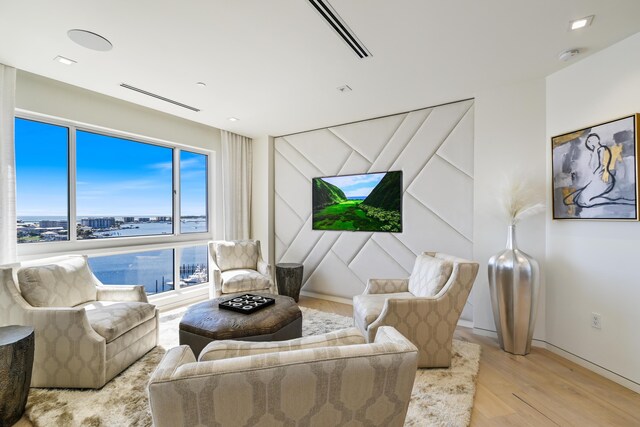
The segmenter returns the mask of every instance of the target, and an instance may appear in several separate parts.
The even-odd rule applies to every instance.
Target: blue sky
[[[172,149],[78,130],[76,136],[77,177],[76,196],[78,217],[89,216],[170,216],[172,212]],[[67,128],[25,120],[16,119],[17,216],[54,215],[67,215]],[[181,198],[183,215],[206,215],[206,159],[204,155],[182,151],[181,156]]]
[[[372,173],[374,174],[351,175],[325,178],[321,178],[325,181],[339,187],[345,194],[347,198],[360,197],[366,197],[387,173]]]

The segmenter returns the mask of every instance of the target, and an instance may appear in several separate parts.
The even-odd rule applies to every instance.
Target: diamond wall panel
[[[362,292],[368,278],[396,278],[409,276],[416,256],[423,251],[440,251],[466,258],[472,257],[473,159],[473,100],[469,100],[393,116],[275,138],[275,220],[276,262],[302,262],[305,267],[303,289],[320,294],[348,298]],[[311,177],[319,176],[386,171],[402,170],[405,193],[403,197],[403,233],[325,232],[311,230]]]

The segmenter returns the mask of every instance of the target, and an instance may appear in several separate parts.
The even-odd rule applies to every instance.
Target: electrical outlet
[[[602,327],[602,319],[601,314],[593,312],[591,314],[591,324],[592,328],[599,329],[603,328]]]

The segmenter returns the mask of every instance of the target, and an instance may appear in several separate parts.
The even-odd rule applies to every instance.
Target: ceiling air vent
[[[178,106],[192,111],[199,112],[200,109],[190,106],[168,98],[155,94],[133,86],[129,85],[125,83],[121,83],[120,86],[127,89],[149,96],[158,99]]]
[[[308,0],[311,4],[322,17],[346,43],[361,59],[367,58],[372,56],[371,54],[355,35],[327,1],[323,0]]]

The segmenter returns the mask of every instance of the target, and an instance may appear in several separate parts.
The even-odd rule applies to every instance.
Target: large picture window
[[[19,243],[116,238],[208,233],[208,154],[142,140],[135,140],[77,128],[72,124],[65,125],[48,123],[24,118],[16,118],[15,135],[17,190],[17,238]],[[174,207],[180,211],[180,221],[174,220]]]
[[[15,122],[15,141],[17,206],[16,210],[18,219],[17,236],[19,243],[62,241],[69,239],[68,185],[69,153],[69,128],[18,118]]]
[[[76,131],[76,165],[77,171],[76,190],[78,229],[78,239],[172,234],[173,149],[84,131]]]

